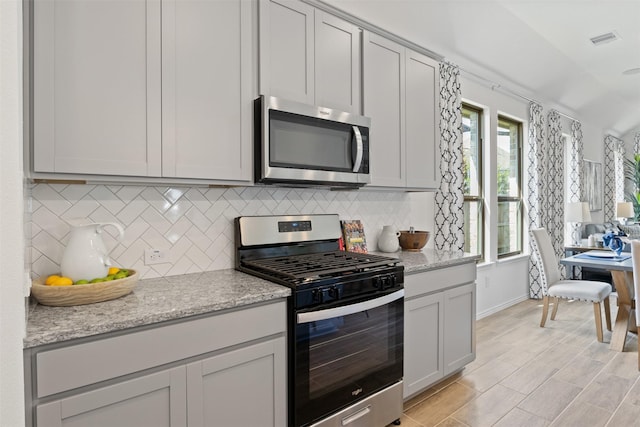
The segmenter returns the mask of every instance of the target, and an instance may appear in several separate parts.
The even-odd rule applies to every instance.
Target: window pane
[[[480,112],[463,106],[462,111],[463,147],[464,195],[480,196],[481,190],[480,137]]]
[[[521,252],[522,244],[521,209],[521,205],[520,201],[498,201],[498,256],[512,253]]]
[[[476,255],[482,255],[483,237],[482,233],[483,221],[482,201],[471,200],[473,201],[464,201],[464,224],[465,242],[464,251]]]
[[[520,193],[519,184],[520,169],[519,164],[519,124],[502,118],[498,118],[497,141],[497,186],[498,196],[502,196],[519,197]]]

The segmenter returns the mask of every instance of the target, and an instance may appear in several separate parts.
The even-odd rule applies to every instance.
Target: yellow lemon
[[[67,277],[60,277],[54,280],[53,280],[50,286],[69,286],[73,285],[73,280]]]
[[[56,280],[60,278],[60,276],[58,275],[51,275],[49,276],[48,276],[45,282],[46,285],[50,285]]]
[[[108,275],[113,275],[117,274],[120,270],[119,268],[115,267],[110,267],[108,271]]]

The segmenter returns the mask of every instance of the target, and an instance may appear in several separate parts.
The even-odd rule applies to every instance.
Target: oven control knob
[[[313,301],[319,303],[323,303],[324,301],[324,293],[322,289],[313,289],[312,293],[312,297]]]
[[[328,291],[328,295],[333,299],[340,299],[340,291],[338,287],[336,286],[332,286]]]

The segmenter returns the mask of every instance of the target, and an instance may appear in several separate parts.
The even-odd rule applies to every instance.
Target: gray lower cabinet
[[[187,365],[187,403],[188,423],[189,427],[220,426],[252,426],[277,427],[286,425],[286,393],[280,392],[286,389],[286,378],[284,354],[285,337],[280,338],[232,351]]]
[[[459,370],[475,359],[476,266],[474,261],[457,266],[443,268],[405,276],[404,369],[404,386],[403,395],[405,399],[416,394],[449,375]]]
[[[48,427],[104,426],[145,427],[179,426],[278,427],[286,425],[286,302],[281,301],[183,321],[169,322],[155,328],[133,329],[128,333],[101,336],[72,345],[49,345],[26,350],[27,384],[27,426]]]
[[[95,390],[78,394],[37,406],[37,427],[119,426],[128,427],[152,426],[156,427],[169,426],[187,426],[185,391],[186,392],[185,367],[177,367]]]

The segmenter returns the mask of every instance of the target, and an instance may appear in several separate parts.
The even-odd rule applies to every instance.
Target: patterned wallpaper
[[[33,276],[45,275],[60,271],[59,267],[70,229],[64,219],[77,218],[88,218],[95,222],[118,222],[126,228],[123,242],[116,242],[117,232],[114,227],[105,227],[104,240],[108,249],[114,248],[111,257],[114,265],[137,269],[143,278],[148,278],[222,269],[233,268],[234,252],[233,218],[242,215],[337,213],[341,219],[359,219],[363,221],[369,249],[375,249],[378,235],[384,225],[391,225],[399,229],[407,229],[424,212],[412,212],[411,193],[368,191],[334,191],[315,189],[302,189],[251,187],[226,188],[93,185],[35,184],[28,188],[27,201],[28,216],[32,220],[27,222],[27,245],[31,247],[30,262]],[[144,265],[144,250],[150,248],[170,250],[170,262],[148,266]]]

